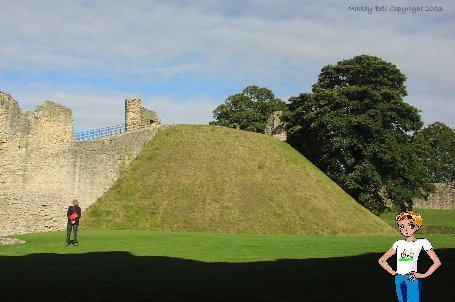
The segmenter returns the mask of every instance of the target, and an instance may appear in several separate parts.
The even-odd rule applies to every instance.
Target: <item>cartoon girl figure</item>
[[[421,295],[422,279],[431,275],[441,264],[439,259],[434,251],[430,242],[426,239],[415,239],[414,234],[421,228],[423,221],[421,215],[413,211],[407,211],[399,213],[395,218],[401,233],[407,239],[396,241],[393,245],[378,261],[381,266],[388,272],[395,277],[396,294],[399,302],[421,302]],[[419,254],[423,248],[432,260],[433,263],[425,274],[417,273],[417,262]],[[388,259],[397,253],[397,269],[395,272],[387,262]]]

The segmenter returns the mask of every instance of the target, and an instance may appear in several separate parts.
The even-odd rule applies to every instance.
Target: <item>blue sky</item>
[[[250,85],[268,86],[282,100],[311,90],[322,67],[362,54],[374,55],[394,64],[407,76],[408,95],[405,101],[420,109],[425,125],[440,120],[455,129],[455,108],[453,101],[455,82],[455,41],[455,2],[447,0],[311,1],[300,0],[202,1],[113,1],[50,1],[14,1],[0,0],[1,11],[0,26],[0,90],[12,94],[24,111],[32,111],[45,100],[52,100],[73,109],[75,130],[93,129],[123,123],[124,98],[140,97],[145,107],[157,111],[164,123],[207,123],[212,120],[212,110],[230,96]],[[430,11],[398,13],[394,7],[441,6],[442,11]],[[369,6],[373,11],[350,11],[348,7]],[[387,12],[376,11],[375,6],[387,6]]]

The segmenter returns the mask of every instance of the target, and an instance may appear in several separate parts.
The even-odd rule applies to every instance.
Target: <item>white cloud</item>
[[[276,87],[276,94],[295,95],[310,89],[322,67],[364,53],[375,55],[395,64],[408,76],[409,96],[406,101],[425,111],[423,115],[427,121],[440,119],[454,127],[455,118],[447,108],[455,83],[455,77],[452,71],[455,67],[453,30],[455,5],[453,1],[438,1],[445,11],[401,15],[393,12],[371,14],[348,11],[350,5],[372,5],[370,1],[274,1],[270,0],[254,1],[78,1],[66,2],[50,0],[46,1],[3,1],[0,22],[0,71],[10,70],[20,73],[24,78],[30,72],[63,74],[80,77],[77,83],[85,93],[63,88],[58,79],[46,79],[49,89],[32,89],[28,91],[14,87],[14,82],[4,82],[21,96],[36,93],[45,98],[60,97],[74,107],[94,106],[95,102],[106,103],[114,96],[123,98],[131,91],[118,89],[108,81],[97,90],[96,84],[83,82],[85,78],[136,78],[145,83],[157,84],[164,81],[170,83],[178,76],[191,76],[201,83],[213,81],[236,87],[262,83],[271,88]],[[202,122],[200,115],[207,115],[215,107],[209,99],[221,98],[199,90],[187,92],[188,98],[169,96],[165,93],[155,96],[171,122]],[[94,124],[88,110],[74,115],[78,123]],[[178,109],[192,103],[198,106],[188,106],[200,113],[186,115]],[[382,0],[378,5],[396,5],[396,1]],[[150,91],[141,97],[153,99],[154,92]],[[414,1],[400,1],[400,5],[415,5]],[[197,101],[197,95],[206,95],[205,100]]]
[[[99,128],[116,124],[122,124],[124,121],[124,102],[125,96],[115,93],[108,95],[100,95],[95,92],[71,90],[53,90],[41,89],[39,90],[30,90],[26,92],[22,92],[12,93],[13,98],[18,101],[19,105],[23,111],[33,111],[46,100],[54,101],[71,109],[73,113],[73,124],[76,131],[85,130],[89,130],[95,128]]]
[[[142,103],[144,107],[148,108],[157,112],[161,118],[163,124],[208,124],[209,121],[213,120],[212,116],[212,112],[216,105],[208,96],[200,96],[185,100],[181,100],[165,96],[153,96],[143,99]]]

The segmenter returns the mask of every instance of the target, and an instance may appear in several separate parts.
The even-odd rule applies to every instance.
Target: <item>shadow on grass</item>
[[[388,274],[376,263],[381,254],[367,254],[359,256],[321,259],[285,260],[245,263],[209,263],[175,258],[146,256],[135,256],[125,252],[99,252],[83,254],[35,254],[24,256],[16,256],[0,257],[0,301],[63,301],[67,299],[82,301],[396,301],[393,277]],[[441,249],[437,251],[443,264],[437,272],[423,282],[423,301],[453,301],[453,290],[455,249]],[[427,270],[431,262],[426,253],[422,253],[419,259],[419,271]]]

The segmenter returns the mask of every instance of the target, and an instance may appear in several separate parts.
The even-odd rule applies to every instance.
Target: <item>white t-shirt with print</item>
[[[394,243],[392,247],[396,250],[397,258],[397,274],[404,275],[413,272],[417,272],[417,262],[420,252],[423,248],[426,251],[432,249],[431,243],[426,239],[417,239],[416,241],[410,242],[403,240],[399,240]]]

